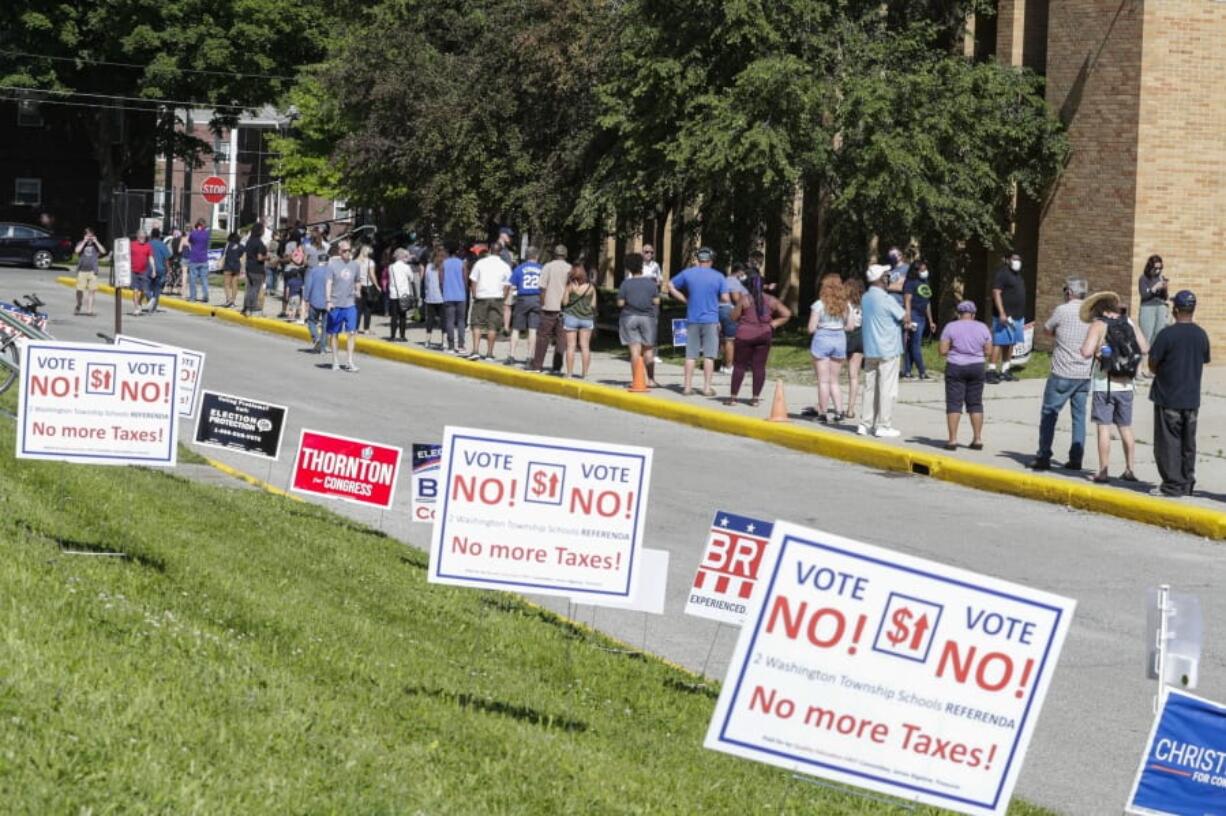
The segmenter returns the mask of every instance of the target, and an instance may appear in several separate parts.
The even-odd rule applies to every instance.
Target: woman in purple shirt
[[[943,448],[956,451],[958,430],[963,407],[970,416],[974,439],[969,447],[974,450],[982,450],[983,402],[982,398],[985,380],[985,361],[992,348],[992,337],[986,325],[976,320],[976,305],[970,301],[961,301],[956,308],[958,318],[945,326],[940,337],[939,352],[946,360],[945,384],[947,411],[948,441]]]

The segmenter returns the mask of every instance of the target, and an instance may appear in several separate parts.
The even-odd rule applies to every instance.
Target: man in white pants
[[[903,307],[887,293],[889,267],[884,265],[871,265],[866,274],[868,287],[861,304],[865,371],[862,418],[857,430],[860,435],[872,433],[877,437],[892,438],[900,436],[900,432],[892,427],[892,414],[897,397],[902,341],[901,327],[904,317]]]

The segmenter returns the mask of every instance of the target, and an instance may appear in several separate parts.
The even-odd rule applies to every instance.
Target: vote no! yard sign
[[[123,349],[108,345],[41,341],[24,343],[18,406],[16,457],[95,464],[175,466],[177,455],[179,356],[175,351]]]
[[[441,496],[433,529],[429,581],[464,586],[567,596],[592,604],[603,598],[631,598],[636,586],[650,480],[652,450],[643,448],[453,427],[446,427],[442,450]]]
[[[899,797],[968,814],[1005,814],[1076,604],[1051,594],[783,522],[776,522],[745,621],[707,735],[705,747]]]

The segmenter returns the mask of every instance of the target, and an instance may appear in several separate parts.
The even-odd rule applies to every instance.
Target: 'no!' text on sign
[[[1058,596],[778,521],[705,742],[708,748],[967,814],[1004,814],[1059,655],[1076,603]]]
[[[635,586],[649,490],[652,450],[643,448],[451,427],[445,429],[442,458],[441,498],[433,532],[429,578],[432,582],[575,597],[630,597]]]
[[[119,349],[113,346],[49,341],[31,341],[24,344],[19,397],[17,457],[101,464],[175,465],[177,450],[179,355],[173,351]]]

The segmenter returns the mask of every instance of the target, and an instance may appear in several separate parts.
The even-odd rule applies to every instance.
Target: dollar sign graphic
[[[548,481],[546,474],[541,470],[534,474],[532,491],[533,495],[539,497],[549,492]]]
[[[909,622],[913,616],[910,610],[904,607],[899,609],[894,612],[891,618],[895,628],[887,634],[887,638],[893,646],[897,646],[909,637],[910,633],[910,626]]]

